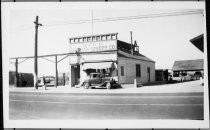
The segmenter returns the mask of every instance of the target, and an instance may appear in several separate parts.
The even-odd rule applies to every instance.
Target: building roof
[[[175,61],[172,69],[174,71],[186,71],[184,70],[191,71],[198,70],[202,70],[204,69],[203,65],[204,61],[203,59],[199,59],[195,60],[187,60]]]
[[[118,54],[119,57],[129,58],[133,58],[134,59],[147,61],[152,62],[156,62],[147,57],[141,54],[137,51],[133,50],[133,54],[131,54],[131,49],[132,49],[136,48],[135,47],[135,45],[132,45],[132,48],[131,48],[131,44],[123,41],[117,40]]]
[[[190,42],[193,42],[191,43],[201,51],[204,52],[204,34],[202,34],[190,40]]]
[[[126,52],[124,52],[120,50],[118,50],[118,55],[119,57],[130,58],[140,60],[151,62],[155,62],[154,63],[156,62],[152,60],[145,56],[140,54],[136,55],[136,54],[133,55]]]

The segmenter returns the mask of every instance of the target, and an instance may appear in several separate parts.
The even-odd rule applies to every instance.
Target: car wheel
[[[109,82],[106,83],[106,88],[109,89],[111,89],[111,83]]]
[[[88,84],[90,83],[85,83],[84,86],[85,89],[88,89],[90,85]]]

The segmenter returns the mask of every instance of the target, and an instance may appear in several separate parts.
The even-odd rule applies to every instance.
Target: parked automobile
[[[203,77],[202,73],[198,71],[197,70],[194,74],[194,79],[197,80],[201,78],[199,77]]]
[[[110,89],[115,87],[119,87],[120,86],[114,78],[115,77],[111,77],[107,75],[100,73],[90,73],[90,74],[87,79],[85,79],[83,83],[82,84],[82,85],[85,89],[97,87],[105,88]]]
[[[192,80],[192,76],[189,75],[185,73],[178,75],[174,75],[172,78],[172,80],[180,82],[187,81],[188,81]]]
[[[192,80],[192,77],[189,75],[185,75],[183,76],[182,77],[182,81],[188,81]]]
[[[183,80],[181,76],[177,76],[179,77],[172,77],[172,80],[175,81],[182,82]]]
[[[55,77],[51,76],[45,76],[45,85],[48,86],[54,86],[55,84]],[[43,81],[43,77],[39,77],[38,82],[38,86],[40,86],[40,87],[44,85]]]

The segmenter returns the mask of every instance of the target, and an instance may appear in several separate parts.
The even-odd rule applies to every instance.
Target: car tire
[[[84,88],[87,89],[90,87],[89,83],[85,82],[87,83],[84,83]]]
[[[111,83],[109,82],[106,83],[106,88],[109,89],[111,89]]]

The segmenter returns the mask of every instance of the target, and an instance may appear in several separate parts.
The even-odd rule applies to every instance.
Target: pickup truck
[[[106,74],[98,73],[90,73],[88,78],[84,80],[84,83],[83,81],[82,86],[86,89],[96,87],[98,87],[110,89],[115,86],[116,86],[120,85],[116,83],[118,82],[112,77],[104,75]]]

